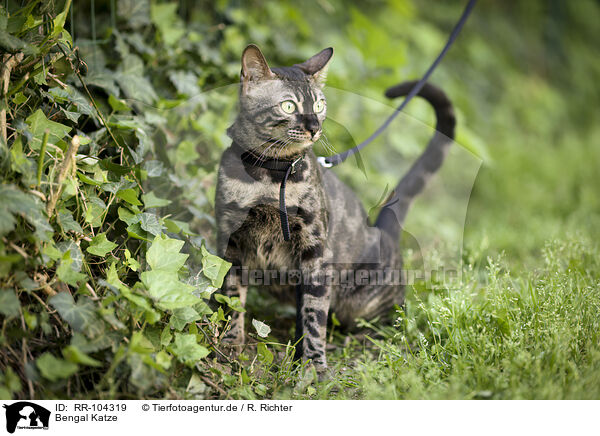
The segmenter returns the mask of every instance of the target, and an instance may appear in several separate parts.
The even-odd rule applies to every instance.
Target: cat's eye
[[[313,108],[315,113],[319,113],[323,111],[325,107],[325,104],[323,99],[316,101]]]
[[[281,108],[285,113],[290,114],[294,113],[296,110],[296,106],[294,102],[290,100],[285,100],[287,101],[284,101],[280,104]]]

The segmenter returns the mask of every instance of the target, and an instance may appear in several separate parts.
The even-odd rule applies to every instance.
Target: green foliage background
[[[597,241],[600,224],[598,123],[600,64],[595,43],[600,17],[598,2],[482,2],[432,80],[449,93],[458,112],[457,143],[483,160],[468,207],[460,280],[444,289],[426,280],[409,288],[407,305],[392,328],[364,323],[371,330],[367,339],[331,333],[330,363],[336,376],[327,382],[305,386],[298,382],[302,370],[290,362],[289,325],[273,333],[256,320],[254,342],[238,361],[216,362],[229,311],[241,310],[239,302],[217,294],[228,264],[214,255],[214,189],[216,164],[228,141],[225,132],[233,114],[240,53],[248,42],[257,42],[274,66],[299,62],[326,46],[336,47],[327,85],[366,97],[336,103],[335,120],[326,126],[331,144],[341,151],[370,134],[389,112],[383,97],[385,87],[420,76],[437,54],[463,7],[462,2],[370,1],[267,2],[117,1],[78,1],[7,1],[0,8],[0,51],[4,68],[11,59],[20,59],[9,71],[0,109],[6,110],[7,140],[0,138],[0,317],[0,398],[598,398],[600,391],[598,313],[600,306]],[[395,161],[418,154],[430,130],[398,124],[362,156],[369,181],[349,163],[335,171],[361,195],[367,206],[376,203],[384,187],[399,177]],[[269,322],[288,313],[256,297],[249,303]],[[412,102],[406,113],[431,125],[434,117],[423,102]],[[219,310],[208,304],[211,294],[224,305]],[[428,223],[426,213],[417,207],[414,218]],[[443,255],[443,244],[424,256]],[[351,136],[341,126],[361,126]]]

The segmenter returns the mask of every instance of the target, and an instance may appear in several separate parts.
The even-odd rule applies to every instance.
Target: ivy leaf
[[[60,108],[61,112],[66,116],[66,118],[75,123],[77,123],[79,118],[81,115],[81,113],[72,111],[69,111],[63,108]]]
[[[144,231],[141,227],[140,222],[127,226],[127,232],[130,237],[137,239],[143,240],[148,242],[152,242],[151,241],[148,237],[149,236],[146,231]]]
[[[160,223],[156,215],[149,213],[142,213],[140,216],[140,220],[139,222],[142,229],[155,236],[159,235],[162,231],[163,227]]]
[[[218,288],[222,286],[225,275],[230,268],[232,264],[208,252],[204,246],[201,247],[202,256],[203,274],[212,281],[213,285]]]
[[[140,220],[140,214],[137,214],[133,213],[127,209],[122,207],[119,207],[118,212],[119,219],[124,222],[128,225],[131,225],[139,222]]]
[[[119,99],[111,94],[109,97],[108,101],[111,107],[115,112],[124,111],[129,111],[132,109],[126,104],[125,100]]]
[[[180,361],[188,366],[193,367],[197,361],[201,360],[210,353],[208,349],[198,344],[196,339],[196,335],[192,334],[186,334],[176,333],[174,343],[171,347],[171,351]]]
[[[79,272],[73,268],[74,261],[71,257],[70,252],[66,252],[62,257],[61,262],[59,266],[56,271],[58,278],[63,282],[75,287],[78,286],[79,282],[86,279],[86,275]]]
[[[171,330],[170,332],[171,328],[168,324],[163,330],[161,333],[160,340],[160,344],[165,347],[170,344],[172,337]]]
[[[179,94],[188,96],[193,97],[199,95],[201,91],[198,85],[198,78],[193,72],[189,71],[171,71],[168,75],[170,80],[176,88]]]
[[[111,94],[118,95],[120,92],[119,88],[116,84],[114,78],[114,73],[111,71],[104,68],[93,68],[93,65],[90,71],[86,78],[86,80],[88,85],[93,85],[104,89]]]
[[[263,338],[267,337],[271,331],[271,329],[268,325],[263,322],[253,319],[252,324],[256,330],[258,335],[259,336]]]
[[[63,138],[70,132],[72,128],[68,126],[52,121],[48,120],[42,110],[38,109],[26,119],[27,124],[29,124],[31,133],[33,134],[32,148],[36,150],[40,147],[42,138],[47,129],[49,132],[49,142],[55,144]]]
[[[127,189],[121,190],[116,193],[117,197],[133,205],[137,206],[141,206],[142,204],[138,199],[136,190],[129,188]]]
[[[150,191],[150,192],[146,194],[142,194],[142,200],[144,203],[146,209],[150,208],[163,207],[168,205],[172,202],[170,200],[159,198],[155,196],[154,192]]]
[[[97,181],[78,171],[77,174],[78,178],[83,182],[89,185],[97,186],[101,186],[102,184],[102,182]]]
[[[102,257],[106,256],[106,254],[116,248],[117,244],[108,240],[105,233],[101,233],[94,237],[91,242],[86,251],[91,254]]]
[[[127,19],[130,26],[135,29],[151,24],[150,19],[150,4],[148,0],[122,0],[118,2],[118,16]]]
[[[72,212],[66,209],[61,209],[58,213],[58,220],[61,227],[64,232],[72,231],[76,233],[83,234],[83,230],[78,222],[74,220]]]
[[[66,90],[60,87],[49,88],[48,92],[51,96],[57,99],[63,99],[75,105],[79,113],[90,116],[94,116],[94,110],[92,105],[81,92],[74,88],[69,86]]]
[[[150,248],[146,254],[146,259],[148,263],[153,270],[161,270],[173,272],[177,272],[185,263],[188,257],[188,254],[181,254],[180,251],[184,244],[184,241],[182,241],[170,238],[165,235],[158,235],[154,239]]]
[[[263,342],[259,342],[257,345],[257,351],[258,359],[267,365],[270,365],[273,361],[274,357],[272,353]]]
[[[157,4],[153,2],[151,5],[150,15],[153,23],[159,30],[166,45],[174,45],[186,32],[183,24],[177,14],[178,3],[174,2]]]
[[[58,358],[57,358],[50,353],[46,352],[36,360],[36,364],[42,375],[47,379],[51,381],[56,381],[62,379],[67,378],[76,373],[78,369],[78,365],[74,363]]]
[[[137,55],[129,54],[123,61],[118,70],[114,75],[117,82],[127,97],[147,104],[152,104],[157,100],[158,96],[148,79],[144,75],[144,67],[143,62]]]
[[[106,210],[106,206],[104,202],[99,198],[95,196],[91,196],[93,197],[89,197],[87,205],[88,208],[85,215],[85,221],[94,227],[99,227],[102,223],[102,216]]]
[[[199,302],[200,299],[193,294],[194,287],[178,280],[177,273],[163,270],[144,271],[140,276],[149,293],[154,300],[156,305],[163,310],[171,310],[191,306]]]
[[[89,356],[77,347],[73,345],[69,345],[62,350],[63,355],[67,360],[76,364],[80,364],[84,365],[97,367],[101,366],[101,362]]]
[[[16,222],[14,215],[20,215],[36,227],[36,236],[43,241],[48,241],[49,239],[47,232],[52,232],[52,228],[48,223],[41,201],[36,197],[22,191],[13,185],[0,185],[0,222],[0,235],[3,235],[11,231],[15,228]]]
[[[245,310],[241,303],[240,297],[229,297],[222,294],[213,294],[216,301],[222,304],[226,304],[230,308],[236,311],[241,313],[245,312]]]
[[[157,364],[161,366],[161,367],[165,369],[169,369],[171,365],[172,356],[163,350],[160,350],[156,355],[155,359]]]
[[[122,296],[138,307],[146,312],[146,314],[152,318],[160,318],[159,314],[152,307],[148,299],[140,295],[137,295],[120,281],[117,273],[115,264],[112,264],[107,271],[107,277],[105,283],[117,289],[121,292]]]
[[[177,309],[173,310],[173,314],[170,319],[170,324],[177,330],[181,331],[188,323],[196,321],[201,318],[197,311],[190,307],[184,307]]]
[[[74,240],[68,240],[57,243],[56,246],[61,253],[61,257],[68,253],[73,262],[71,266],[75,271],[80,272],[83,265],[84,256],[79,246]]]
[[[18,38],[10,34],[3,29],[0,29],[0,46],[8,52],[16,52],[20,50],[25,47],[26,43]]]
[[[19,316],[20,310],[20,304],[14,290],[10,289],[0,289],[0,312],[7,318]]]
[[[80,297],[76,304],[71,294],[65,292],[61,292],[48,299],[49,304],[55,308],[59,313],[62,319],[68,322],[71,327],[76,331],[89,334],[87,336],[95,336],[101,332],[101,324],[98,320],[95,311],[95,305],[86,297]]]

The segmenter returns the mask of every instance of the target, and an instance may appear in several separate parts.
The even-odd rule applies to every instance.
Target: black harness
[[[305,155],[304,153],[292,161],[288,160],[273,159],[269,158],[267,159],[257,156],[248,150],[241,155],[241,161],[255,167],[263,168],[269,170],[283,173],[283,177],[280,184],[279,197],[279,209],[282,233],[285,241],[290,241],[290,234],[288,214],[285,199],[285,191],[287,179],[296,171],[296,166],[304,159]]]

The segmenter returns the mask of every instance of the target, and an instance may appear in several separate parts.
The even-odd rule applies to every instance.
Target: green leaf
[[[52,227],[48,224],[43,205],[38,198],[30,194],[24,192],[12,185],[0,185],[0,235],[3,235],[11,231],[15,228],[16,222],[14,215],[20,215],[36,227],[36,236],[42,240],[48,241],[49,239],[47,232],[52,232]]]
[[[101,362],[89,356],[77,347],[72,345],[69,345],[62,350],[62,353],[66,360],[78,364],[89,366],[97,367],[101,366]]]
[[[165,347],[170,344],[172,337],[173,337],[171,333],[171,328],[168,324],[163,330],[160,337],[160,342],[161,346]]]
[[[162,3],[158,4],[153,2],[151,5],[151,9],[150,13],[152,21],[159,30],[166,45],[174,45],[186,32],[185,27],[177,14],[178,3],[174,2]]]
[[[7,366],[5,371],[4,378],[5,378],[4,383],[10,392],[20,392],[22,385],[19,376],[14,372],[10,366]],[[0,374],[0,380],[2,378]]]
[[[171,310],[193,305],[201,299],[193,294],[194,287],[184,283],[178,280],[177,273],[163,270],[144,271],[140,276],[149,293],[154,300],[156,305],[163,310]]]
[[[102,217],[106,210],[106,206],[104,202],[98,197],[93,196],[88,199],[87,206],[87,210],[85,216],[85,222],[89,223],[93,227],[99,227],[102,223]]]
[[[197,361],[201,360],[210,353],[208,349],[202,346],[197,343],[196,335],[176,333],[174,343],[171,347],[171,350],[180,361],[188,366],[193,367]]]
[[[119,99],[111,94],[109,97],[108,101],[111,107],[115,112],[124,111],[129,111],[132,109],[126,104],[125,100]]]
[[[173,314],[170,320],[171,325],[177,330],[181,331],[188,323],[196,321],[202,318],[197,311],[190,307],[184,307],[177,309],[173,310]]]
[[[140,331],[135,331],[131,337],[129,347],[131,351],[142,354],[148,354],[154,352],[154,347],[149,339]]]
[[[140,220],[140,213],[136,214],[123,207],[119,207],[118,212],[119,219],[129,225],[131,225],[139,222]]]
[[[49,304],[55,308],[63,319],[68,322],[71,327],[76,331],[88,334],[88,336],[93,336],[101,332],[102,328],[95,312],[95,305],[86,297],[81,296],[76,304],[71,294],[65,292],[61,292],[48,299]]]
[[[75,287],[78,286],[79,282],[86,279],[87,277],[86,275],[79,272],[73,268],[74,261],[71,257],[71,254],[68,252],[62,256],[61,262],[59,266],[56,271],[58,278],[63,282]]]
[[[105,233],[101,233],[94,237],[91,242],[86,251],[91,254],[102,257],[106,256],[106,254],[116,248],[117,244],[108,240]]]
[[[142,201],[144,202],[145,208],[149,208],[162,207],[169,205],[172,201],[170,200],[159,198],[155,196],[154,192],[151,191],[146,194],[142,194]]]
[[[120,0],[118,3],[118,16],[127,20],[129,24],[133,29],[137,29],[141,27],[151,25],[150,16],[150,4],[149,0]]]
[[[102,184],[102,182],[97,181],[78,171],[77,174],[78,178],[83,182],[89,185],[97,186],[101,186]]]
[[[45,131],[49,130],[49,137],[48,141],[53,144],[55,144],[63,138],[70,132],[72,128],[68,126],[52,121],[48,120],[42,110],[40,108],[32,114],[26,120],[30,127],[30,130],[34,137],[31,145],[36,151],[41,145],[41,141]]]
[[[201,247],[202,256],[203,274],[212,281],[213,285],[218,288],[222,286],[225,275],[230,268],[232,264],[208,252],[204,246]]]
[[[198,78],[193,72],[189,71],[171,71],[168,75],[170,80],[176,88],[179,94],[185,95],[191,97],[199,95],[201,91],[198,85]]]
[[[134,223],[136,224],[129,225],[127,228],[127,232],[130,237],[137,239],[143,240],[148,242],[152,242],[151,241],[147,232],[142,229],[140,223]]]
[[[114,75],[114,77],[126,96],[130,99],[136,100],[148,104],[152,104],[158,99],[157,95],[149,80],[144,75],[144,65],[142,60],[136,55],[130,54],[123,61],[117,72]]]
[[[193,236],[197,234],[191,231],[189,223],[177,220],[163,219],[164,224],[168,231],[176,234],[182,232],[185,234]]]
[[[20,310],[20,304],[18,299],[14,290],[10,289],[0,289],[0,312],[7,318],[19,316]]]
[[[270,350],[269,351],[267,347],[263,342],[259,342],[257,345],[257,352],[258,358],[259,360],[267,365],[270,365],[273,361],[274,357]]]
[[[115,264],[113,264],[108,268],[107,274],[106,283],[113,286],[119,290],[125,298],[141,309],[142,309],[149,313],[150,316],[155,317],[159,315],[152,307],[150,302],[145,297],[136,294],[120,281],[117,273]]]
[[[133,189],[130,188],[128,189],[121,190],[117,192],[117,197],[133,205],[137,206],[141,206],[143,204],[138,200],[137,195],[137,191]]]
[[[78,369],[78,365],[74,363],[58,358],[57,358],[50,353],[46,352],[36,360],[36,364],[42,375],[42,376],[51,381],[56,381],[62,379],[67,378],[76,373]]]
[[[267,337],[271,331],[271,329],[268,325],[263,322],[253,319],[252,324],[256,330],[258,335],[259,336],[263,338]]]
[[[5,30],[0,28],[0,46],[7,52],[13,52],[23,51],[26,55],[35,54],[39,51],[37,47],[22,40],[12,35]]]
[[[70,86],[66,89],[59,87],[50,88],[48,92],[53,98],[65,100],[75,105],[78,113],[90,116],[94,116],[94,110],[92,105],[83,94],[73,87]]]
[[[213,294],[216,301],[220,303],[225,304],[232,309],[239,312],[245,312],[245,310],[241,303],[239,297],[230,297],[220,294],[214,293],[216,294]]]
[[[156,355],[155,359],[157,364],[161,366],[161,367],[165,369],[169,369],[171,365],[172,356],[165,351],[161,349]]]
[[[73,219],[72,212],[66,209],[61,209],[58,213],[58,220],[61,227],[64,232],[72,231],[83,235],[83,230],[78,222]]]
[[[142,213],[140,216],[140,220],[139,222],[142,229],[155,236],[159,235],[162,231],[163,227],[160,223],[156,215],[151,213]]]
[[[184,241],[169,238],[165,235],[158,235],[154,239],[150,248],[146,254],[146,259],[148,263],[153,270],[161,270],[173,272],[177,272],[185,263],[189,255],[179,253],[184,244]]]
[[[140,263],[136,259],[132,257],[130,251],[126,248],[124,253],[126,259],[126,263],[129,268],[137,272],[140,268],[141,267]]]

